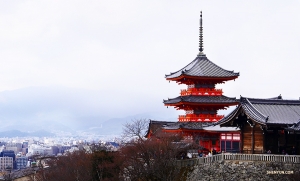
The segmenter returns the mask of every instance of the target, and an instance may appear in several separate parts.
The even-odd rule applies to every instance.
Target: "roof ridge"
[[[241,102],[243,107],[244,103],[245,102],[246,102],[250,105],[254,112],[255,111],[257,114],[255,115],[262,116],[265,120],[270,117],[265,115],[264,114],[257,110],[253,104],[247,99],[249,98],[242,98],[244,97],[240,98],[244,100]],[[247,115],[246,111],[245,112],[246,116]],[[243,108],[245,109],[243,110],[248,110],[247,109]],[[250,110],[248,108],[249,112]]]
[[[210,62],[220,69],[224,70],[228,72],[238,74],[239,76],[239,72],[235,73],[234,70],[231,71],[223,68],[212,61],[210,60],[206,57],[206,60]]]
[[[283,104],[281,105],[291,103],[297,104],[300,104],[300,100],[285,99],[281,99],[265,98],[247,98],[247,99],[253,103],[258,104]],[[247,97],[243,97],[245,98]]]
[[[180,69],[179,70],[174,72],[170,72],[170,74],[164,76],[166,77],[177,73],[184,70],[185,68],[186,70],[186,66],[187,67],[193,63],[195,64],[189,69],[189,70],[193,67],[194,67],[196,63],[194,62],[196,62],[198,58],[197,56],[194,60],[184,67]]]
[[[242,106],[241,105],[240,103],[238,106],[239,107],[237,107],[224,117],[217,122],[213,124],[215,125],[214,126],[216,125],[220,125],[219,124],[227,122],[238,113]]]

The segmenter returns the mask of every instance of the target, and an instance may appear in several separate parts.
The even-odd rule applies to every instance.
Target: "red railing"
[[[214,96],[218,96],[223,94],[222,89],[205,88],[187,88],[189,89],[184,89],[180,91],[181,96],[190,95],[201,95]]]
[[[207,114],[209,115],[203,114],[198,115],[194,114],[188,114],[186,115],[179,115],[179,122],[214,122],[218,121],[224,117],[224,115],[213,115]]]

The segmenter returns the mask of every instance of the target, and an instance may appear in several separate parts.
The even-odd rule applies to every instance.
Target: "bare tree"
[[[178,162],[177,158],[180,153],[184,152],[186,148],[182,143],[177,141],[182,139],[181,135],[167,134],[163,133],[157,137],[148,139],[144,138],[145,132],[147,130],[148,122],[144,119],[139,120],[133,120],[131,123],[127,123],[124,127],[123,133],[124,137],[129,138],[134,138],[125,145],[120,149],[120,153],[124,158],[123,166],[121,170],[121,174],[123,177],[123,179],[138,180],[142,181],[153,180],[163,180],[167,181],[180,180],[184,180],[185,170],[179,167],[177,163]]]
[[[122,163],[118,158],[118,153],[114,152],[109,152],[102,150],[93,149],[92,152],[78,151],[73,152],[63,156],[55,157],[42,158],[47,166],[48,167],[42,167],[39,163],[34,172],[28,170],[28,174],[27,178],[30,180],[39,181],[55,181],[59,180],[70,181],[98,181],[115,180],[119,180],[119,176],[120,164]]]
[[[122,137],[125,139],[133,139],[137,138],[138,139],[143,139],[146,133],[148,126],[149,121],[146,119],[135,119],[130,122],[125,124],[123,129],[123,133]]]

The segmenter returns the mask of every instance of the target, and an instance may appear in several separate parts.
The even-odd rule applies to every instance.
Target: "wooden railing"
[[[203,157],[191,159],[182,160],[178,160],[178,165],[182,167],[199,165],[200,164],[207,163],[211,163],[224,160],[224,161],[228,160],[251,161],[273,162],[292,163],[296,163],[300,164],[300,156],[298,155],[283,155],[263,154],[243,154],[233,153],[235,154],[221,153],[223,154],[219,154],[208,157]]]
[[[192,95],[200,95],[215,96],[219,96],[223,94],[222,89],[205,88],[189,88],[187,89],[182,89],[180,93],[181,96]]]
[[[218,115],[202,114],[198,115],[194,114],[189,114],[185,115],[179,115],[179,119],[178,117],[179,122],[191,122],[189,121],[196,122],[214,122],[218,121],[224,117],[224,115]]]

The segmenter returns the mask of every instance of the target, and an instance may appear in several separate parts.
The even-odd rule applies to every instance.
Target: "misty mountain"
[[[25,132],[31,132],[43,129],[49,132],[68,132],[74,134],[78,131],[89,131],[102,134],[120,133],[125,122],[129,122],[131,119],[140,118],[165,120],[174,115],[176,121],[176,111],[172,112],[171,109],[166,109],[161,102],[161,97],[159,101],[147,95],[108,90],[97,91],[62,87],[29,87],[27,88],[0,92],[0,123],[1,121],[0,131],[18,130]],[[171,111],[172,114],[165,114],[162,110]]]
[[[162,117],[157,114],[153,113],[145,113],[143,114],[139,114],[131,116],[129,116],[121,118],[113,118],[106,121],[102,123],[100,127],[92,127],[85,131],[89,132],[96,133],[94,134],[106,135],[110,134],[121,135],[123,128],[125,124],[137,119],[144,119],[148,121],[151,119],[165,121],[176,121],[176,118],[166,118]]]

